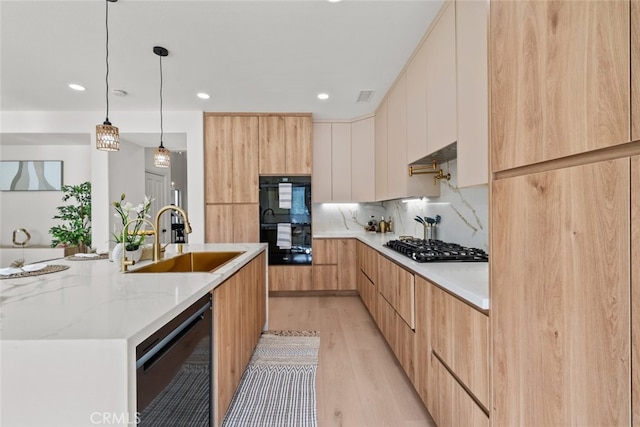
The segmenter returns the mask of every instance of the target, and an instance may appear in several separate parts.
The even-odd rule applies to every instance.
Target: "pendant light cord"
[[[162,56],[159,56],[160,66],[160,118],[161,138],[160,147],[164,148],[163,145],[163,75],[162,60]]]
[[[108,117],[109,113],[109,59],[108,61],[109,55],[109,38],[108,15],[108,8],[109,0],[105,0],[106,10],[105,16],[106,38],[106,78],[105,76],[106,84],[106,122],[110,122],[109,121]]]

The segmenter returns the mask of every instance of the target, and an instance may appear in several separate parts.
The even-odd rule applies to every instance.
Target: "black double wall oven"
[[[261,176],[259,187],[260,219],[260,241],[268,243],[268,257],[270,265],[312,265],[312,242],[311,221],[312,205],[310,176]]]

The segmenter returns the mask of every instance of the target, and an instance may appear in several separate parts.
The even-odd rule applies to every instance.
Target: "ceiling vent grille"
[[[357,103],[369,103],[375,92],[374,90],[364,90],[359,93],[359,95],[357,101]]]

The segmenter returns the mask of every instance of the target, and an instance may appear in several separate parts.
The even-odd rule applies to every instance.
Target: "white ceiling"
[[[253,1],[120,0],[109,5],[110,55],[110,88],[128,91],[127,97],[110,96],[110,111],[155,111],[159,109],[159,58],[151,51],[155,44],[169,49],[169,56],[163,59],[164,81],[164,111],[309,112],[319,119],[349,119],[373,112],[417,45],[442,4],[442,0],[383,1],[367,0],[346,0],[332,4],[325,0]],[[0,111],[102,111],[100,121],[105,116],[105,0],[60,1],[0,0]],[[356,101],[360,90],[376,90],[371,103],[359,105]],[[86,92],[72,91],[66,86],[73,82],[87,86]],[[315,96],[320,92],[330,93],[330,100],[320,102]],[[212,99],[202,100],[195,96],[197,92],[208,92]]]

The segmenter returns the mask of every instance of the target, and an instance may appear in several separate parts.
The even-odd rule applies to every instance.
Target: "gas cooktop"
[[[391,240],[384,245],[393,250],[403,254],[412,259],[418,262],[446,262],[450,261],[467,262],[488,262],[488,255],[484,250],[473,248],[464,247],[457,244],[444,242],[439,240],[427,240],[415,238],[400,238],[400,240]]]

